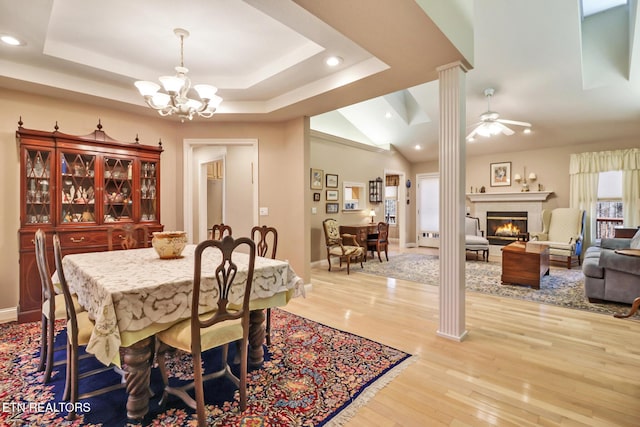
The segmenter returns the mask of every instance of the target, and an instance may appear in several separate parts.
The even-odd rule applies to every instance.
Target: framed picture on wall
[[[511,162],[503,162],[499,163],[490,163],[490,184],[492,187],[507,186],[511,186]]]
[[[329,201],[338,201],[339,199],[339,194],[338,190],[326,190],[326,200]]]
[[[319,190],[323,189],[323,182],[324,176],[323,170],[319,169],[311,168],[310,173],[310,188],[312,189]]]
[[[313,200],[316,201],[320,201],[320,193],[316,192],[314,192],[313,195]]]
[[[337,203],[326,203],[326,213],[331,214],[339,213],[338,212],[339,208],[339,204]]]
[[[326,174],[326,187],[329,188],[338,188],[338,175],[332,174]]]

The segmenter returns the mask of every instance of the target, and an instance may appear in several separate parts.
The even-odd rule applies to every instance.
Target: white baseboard
[[[0,309],[0,323],[5,323],[18,320],[17,319],[17,307],[11,307],[13,308]]]
[[[323,260],[319,260],[311,262],[311,267],[321,267],[325,266],[328,267],[328,263],[326,259],[321,259]]]
[[[405,246],[407,248],[412,248],[417,247],[417,244],[415,243],[406,243]]]

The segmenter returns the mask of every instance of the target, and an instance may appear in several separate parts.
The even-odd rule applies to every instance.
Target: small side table
[[[527,243],[516,241],[502,248],[502,273],[501,278],[502,284],[511,284],[528,285],[535,289],[540,289],[540,281],[542,277],[549,274],[549,246],[544,244],[540,244],[528,242]]]
[[[614,232],[614,238],[633,238],[636,233],[638,230],[638,228],[624,227],[615,227]]]

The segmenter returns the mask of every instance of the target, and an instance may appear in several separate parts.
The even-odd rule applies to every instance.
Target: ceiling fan
[[[525,127],[524,133],[530,133],[531,123],[504,119],[500,119],[498,112],[491,111],[490,104],[491,98],[496,91],[492,88],[488,88],[484,90],[484,94],[487,99],[488,107],[487,111],[480,116],[480,122],[474,124],[475,128],[466,136],[467,141],[473,141],[476,134],[486,137],[502,133],[506,135],[513,135],[515,132],[504,124],[521,126]]]

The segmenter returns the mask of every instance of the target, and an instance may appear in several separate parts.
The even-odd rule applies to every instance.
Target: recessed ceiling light
[[[527,128],[523,130],[523,133],[528,134],[532,133],[531,132],[531,129],[529,128]]]
[[[421,146],[418,144],[416,144],[414,148],[417,150],[421,150]]]
[[[342,63],[343,59],[341,57],[337,56],[330,56],[325,61],[328,66],[334,67]]]
[[[8,45],[15,46],[19,46],[24,44],[23,42],[16,38],[12,36],[8,35],[2,35],[1,37],[0,35],[0,40],[4,43]]]
[[[390,119],[392,116],[393,115],[389,112],[386,112],[385,117],[385,118]]]

